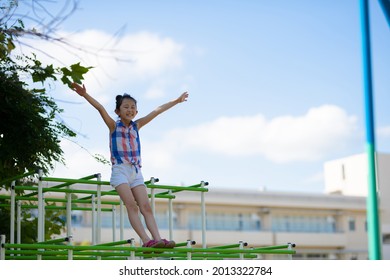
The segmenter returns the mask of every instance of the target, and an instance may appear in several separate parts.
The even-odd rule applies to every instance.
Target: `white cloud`
[[[73,33],[60,32],[58,36],[64,39],[68,44],[55,43],[44,41],[24,39],[24,42],[34,47],[34,51],[24,45],[23,50],[27,55],[31,50],[38,54],[38,58],[43,62],[47,64],[53,64],[59,66],[68,66],[80,60],[82,65],[95,67],[85,76],[85,83],[89,91],[94,93],[94,95],[102,103],[112,102],[112,95],[124,92],[129,85],[139,83],[143,81],[152,80],[158,77],[159,82],[152,85],[148,95],[153,97],[165,95],[163,88],[166,83],[164,80],[171,79],[168,73],[172,70],[176,70],[180,68],[182,64],[182,54],[183,46],[172,39],[168,37],[163,37],[153,33],[144,31],[132,34],[128,34],[121,37],[116,37],[111,34],[96,30],[85,30],[85,31]],[[41,51],[47,54],[51,55],[51,57],[42,54]]]
[[[330,153],[342,151],[348,144],[356,130],[356,117],[348,115],[343,109],[332,105],[325,105],[311,109],[303,116],[282,116],[267,120],[263,115],[231,117],[221,117],[213,121],[192,127],[172,130],[159,140],[159,150],[165,153],[165,157],[174,155],[184,151],[193,150],[197,151],[202,150],[234,157],[257,156],[263,156],[274,162],[312,161],[322,159]],[[169,163],[173,163],[172,158]]]

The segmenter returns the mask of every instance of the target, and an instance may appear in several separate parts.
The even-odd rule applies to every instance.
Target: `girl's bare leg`
[[[148,196],[146,189],[144,185],[141,185],[134,187],[131,189],[135,199],[141,212],[144,217],[146,224],[146,225],[152,236],[154,240],[161,240],[161,237],[151,208]]]
[[[131,225],[135,231],[139,236],[144,244],[148,242],[150,239],[146,232],[138,214],[138,208],[136,200],[131,189],[128,184],[122,184],[118,186],[117,185],[116,190],[124,204],[127,210],[129,220]]]

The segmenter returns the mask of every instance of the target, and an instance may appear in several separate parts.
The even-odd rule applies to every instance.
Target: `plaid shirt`
[[[121,164],[126,163],[134,165],[137,167],[141,167],[141,154],[140,156],[141,149],[139,135],[137,125],[135,122],[131,121],[129,127],[126,127],[119,119],[116,123],[115,131],[110,135],[110,141],[111,161],[112,165]]]

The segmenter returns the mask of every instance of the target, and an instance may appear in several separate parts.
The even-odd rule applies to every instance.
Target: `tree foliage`
[[[62,137],[73,137],[77,134],[63,123],[58,117],[63,111],[47,93],[46,87],[49,82],[61,81],[69,86],[73,82],[81,83],[83,76],[92,67],[82,67],[79,62],[67,67],[56,67],[52,65],[45,65],[33,54],[12,55],[20,37],[27,34],[32,35],[39,39],[47,39],[49,36],[45,36],[33,29],[26,29],[21,19],[11,20],[10,12],[16,9],[18,1],[0,1],[0,146],[0,181],[28,171],[35,170],[39,167],[46,173],[53,168],[54,162],[64,162],[63,152],[60,145]],[[35,217],[29,211],[23,210],[23,235],[24,241],[29,242],[35,241],[36,224]],[[46,237],[59,233],[64,221],[60,217],[61,213],[52,211],[46,220]],[[0,207],[0,234],[9,234],[9,209]],[[10,202],[0,200],[0,204],[5,204]],[[5,186],[0,185],[0,189]]]

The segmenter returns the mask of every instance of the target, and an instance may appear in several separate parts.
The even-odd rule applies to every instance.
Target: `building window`
[[[347,179],[346,178],[345,165],[343,164],[341,165],[342,179],[343,181]]]
[[[166,212],[160,211],[159,211],[155,213],[155,216],[156,222],[159,228],[164,229],[168,229],[169,227],[169,211],[164,211]],[[173,226],[174,229],[178,228],[177,221],[177,215],[174,211],[172,214]]]
[[[206,229],[209,230],[239,231],[257,231],[261,229],[261,222],[260,218],[256,215],[250,214],[224,213],[220,213],[207,213],[206,218]],[[201,230],[201,218],[200,213],[193,212],[189,214],[188,225],[189,228],[195,230]]]
[[[390,234],[386,233],[388,234],[383,234],[383,244],[390,244]]]
[[[272,230],[276,232],[324,232],[331,233],[336,232],[336,228],[334,220],[335,219],[324,216],[276,216],[278,215],[272,217]]]
[[[349,217],[348,221],[348,225],[349,231],[355,231],[356,229],[356,222],[354,217]]]

